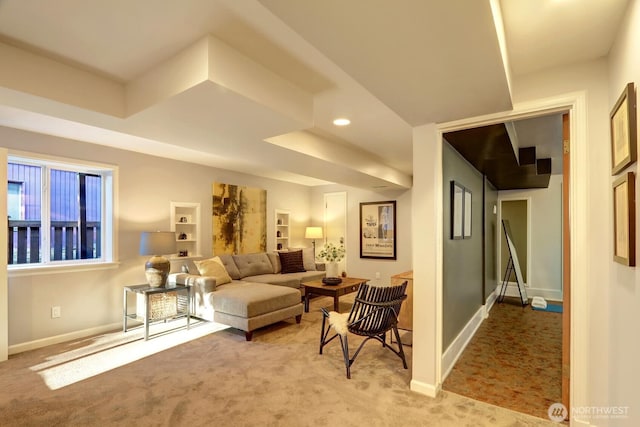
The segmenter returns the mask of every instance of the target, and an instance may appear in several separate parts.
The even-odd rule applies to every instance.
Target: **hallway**
[[[552,404],[561,401],[562,315],[558,313],[535,311],[529,306],[522,308],[518,300],[506,298],[504,303],[494,304],[487,319],[483,322],[469,344],[444,382],[443,389],[499,406],[546,419],[548,407]]]

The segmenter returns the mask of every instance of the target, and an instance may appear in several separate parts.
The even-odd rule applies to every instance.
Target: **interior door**
[[[324,193],[324,243],[344,244],[346,250],[347,214],[346,192]],[[340,272],[346,271],[346,266],[347,256],[339,263]]]

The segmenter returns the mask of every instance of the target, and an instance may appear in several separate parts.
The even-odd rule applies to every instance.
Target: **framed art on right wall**
[[[628,172],[616,180],[613,184],[614,231],[614,261],[627,266],[635,266],[635,197],[635,177],[633,172]]]
[[[636,161],[637,154],[636,143],[636,100],[634,87],[634,83],[628,83],[617,101],[610,114],[611,149],[612,151],[612,176],[617,174]]]

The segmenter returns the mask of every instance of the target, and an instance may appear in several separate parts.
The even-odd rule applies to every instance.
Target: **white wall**
[[[638,336],[638,327],[640,323],[640,273],[637,268],[630,268],[611,261],[613,256],[612,241],[611,185],[615,177],[610,176],[610,166],[607,162],[602,174],[598,177],[606,186],[608,206],[604,206],[599,209],[609,208],[606,231],[608,235],[609,244],[605,246],[601,263],[608,267],[608,275],[601,284],[608,296],[607,300],[593,303],[594,311],[603,309],[603,305],[607,304],[605,311],[609,314],[608,336],[596,343],[607,350],[608,360],[602,360],[609,365],[599,374],[608,376],[609,386],[609,405],[631,406],[632,414],[631,418],[609,423],[611,425],[630,426],[639,424],[640,420],[640,370],[637,365],[640,358],[640,340]],[[631,0],[625,18],[609,56],[609,66],[608,109],[612,108],[627,82],[635,82],[637,99],[640,82],[640,8],[640,2]],[[629,170],[636,172],[636,183],[638,182],[638,162],[631,166]],[[639,189],[636,184],[636,212],[638,212]],[[636,213],[636,230],[640,222]],[[610,163],[610,155],[605,158]],[[636,117],[637,124],[640,117]],[[636,242],[636,254],[638,246]]]
[[[442,180],[442,144],[435,123],[413,128],[413,163],[412,216],[411,220],[413,237],[414,304],[412,370],[411,390],[435,397],[441,388],[440,378],[442,347],[442,282],[443,222],[442,203],[443,197]]]
[[[122,319],[122,286],[145,282],[144,267],[145,257],[138,255],[140,231],[169,229],[170,201],[197,202],[201,204],[201,249],[204,256],[212,255],[211,242],[212,221],[211,217],[212,183],[216,181],[267,189],[267,250],[274,247],[275,224],[274,209],[286,209],[291,211],[294,236],[302,236],[309,219],[310,191],[308,187],[126,151],[7,128],[0,127],[0,140],[6,148],[71,158],[90,160],[116,165],[119,169],[118,205],[120,214],[117,219],[119,263],[115,269],[13,277],[9,272],[8,289],[9,313],[9,337],[10,353],[86,334],[120,327]],[[61,307],[62,318],[51,319],[50,311],[53,304]],[[294,238],[293,243],[302,242],[300,237]]]
[[[586,191],[586,206],[571,206],[572,218],[578,218],[588,236],[583,248],[574,248],[586,252],[585,272],[572,271],[572,299],[579,298],[585,306],[586,314],[574,313],[586,319],[584,324],[573,325],[574,330],[586,331],[585,349],[572,349],[572,371],[578,368],[585,371],[572,385],[575,399],[571,404],[579,406],[603,406],[615,403],[623,405],[631,395],[617,402],[611,402],[609,394],[611,389],[619,386],[618,381],[611,379],[608,370],[611,362],[621,356],[619,352],[613,353],[608,347],[610,334],[619,335],[622,331],[611,331],[610,320],[615,309],[611,305],[611,291],[610,274],[612,254],[612,210],[610,153],[608,119],[610,106],[607,80],[608,76],[606,59],[534,74],[514,79],[513,92],[515,103],[522,103],[577,91],[586,91],[586,148],[585,164],[578,166],[586,169],[586,180],[577,184]],[[606,420],[593,420],[595,425],[608,425]],[[576,358],[584,359],[585,367],[577,366]],[[584,282],[574,280],[577,273],[584,275]],[[624,369],[630,372],[634,369],[633,365],[626,365]]]
[[[530,298],[534,296],[541,296],[547,299],[562,301],[562,175],[552,175],[547,189],[512,190],[498,192],[499,207],[503,200],[529,200],[530,219],[529,240],[530,240],[526,282],[527,286],[527,294]],[[506,266],[501,264],[499,271],[501,281],[505,270]],[[503,233],[501,226],[497,231]],[[502,236],[497,235],[498,242]]]
[[[390,284],[390,276],[411,270],[412,266],[411,254],[412,250],[411,213],[411,191],[371,191],[339,185],[315,186],[312,191],[311,207],[312,219],[309,225],[323,226],[323,209],[324,193],[339,192],[347,192],[347,236],[346,240],[347,260],[346,271],[349,276],[371,279],[370,284]],[[397,260],[361,259],[359,255],[359,205],[362,202],[383,201],[396,200],[396,233],[397,245],[396,250]],[[380,279],[375,278],[375,272],[380,272]],[[317,242],[318,247],[322,246],[322,242]]]

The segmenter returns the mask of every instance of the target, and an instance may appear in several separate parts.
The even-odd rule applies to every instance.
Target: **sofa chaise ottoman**
[[[295,317],[299,324],[303,311],[302,296],[303,282],[320,279],[325,276],[325,271],[315,269],[324,267],[317,264],[307,255],[302,266],[289,273],[288,266],[283,272],[279,253],[262,253],[235,255],[221,255],[208,260],[185,260],[184,265],[188,268],[188,273],[171,273],[168,282],[192,286],[192,315],[205,320],[218,322],[245,331],[246,340],[250,342],[254,330],[264,326]],[[302,257],[302,251],[298,254],[291,252],[282,259]],[[212,272],[202,268],[204,262],[213,268]],[[213,259],[216,263],[210,264]],[[220,272],[219,265],[223,267]]]
[[[300,301],[300,292],[292,288],[259,283],[244,282],[235,284],[231,283],[219,286],[212,301],[214,316],[214,321],[245,331],[246,340],[251,341],[254,330],[286,319],[295,317],[296,323],[300,323],[303,311],[303,305]]]

